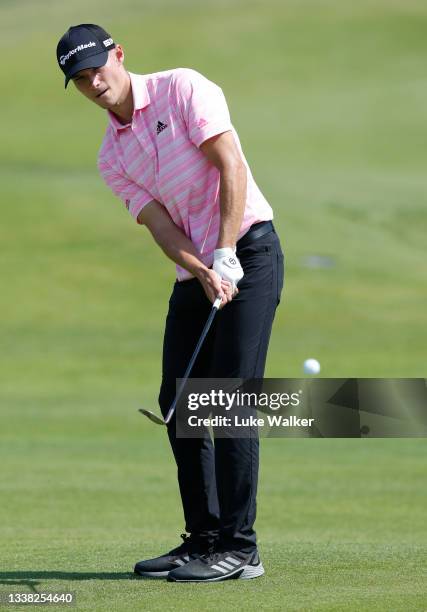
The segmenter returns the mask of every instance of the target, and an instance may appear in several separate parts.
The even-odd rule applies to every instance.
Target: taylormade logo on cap
[[[60,56],[59,60],[61,65],[65,65],[66,61],[68,61],[72,55],[79,51],[80,51],[87,48],[96,46],[95,42],[91,41],[90,43],[84,44],[79,45],[73,49],[68,52],[65,56]],[[108,43],[108,41],[104,41],[104,45],[107,46],[112,43]],[[112,42],[112,38],[108,40]]]

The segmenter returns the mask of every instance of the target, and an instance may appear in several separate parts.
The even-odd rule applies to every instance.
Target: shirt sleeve
[[[224,95],[220,87],[196,71],[189,69],[180,69],[177,71],[175,92],[177,109],[187,128],[190,140],[198,147],[207,139],[224,132],[232,130],[232,126],[228,108]]]
[[[154,199],[150,193],[145,189],[114,169],[108,162],[100,158],[98,161],[98,166],[100,173],[108,187],[123,201],[127,209],[135,220],[139,223],[138,216],[141,211],[148,203]]]

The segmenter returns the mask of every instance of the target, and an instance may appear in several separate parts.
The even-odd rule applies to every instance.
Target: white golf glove
[[[243,278],[244,273],[238,258],[235,253],[235,250],[229,247],[217,249],[214,252],[213,270],[223,279],[230,282],[234,291],[237,287],[238,282]]]

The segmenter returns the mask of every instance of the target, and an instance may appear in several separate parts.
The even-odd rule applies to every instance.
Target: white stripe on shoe
[[[234,566],[224,561],[219,561],[218,564],[219,565],[227,569],[227,570],[231,570],[234,569]]]
[[[235,565],[236,566],[241,564],[241,562],[234,558],[229,556],[230,557],[226,557],[226,561]]]
[[[190,561],[190,558],[188,554],[176,559],[173,561],[180,566],[182,566],[186,564],[186,563]]]
[[[214,570],[219,571],[223,574],[226,574],[227,572],[227,570],[222,567],[221,567],[218,565],[213,565],[212,564],[211,569],[216,569]]]

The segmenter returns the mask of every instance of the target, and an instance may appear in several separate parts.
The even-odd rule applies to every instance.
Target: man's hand
[[[206,268],[198,273],[197,277],[201,283],[207,297],[213,303],[219,295],[222,299],[220,308],[232,300],[234,294],[231,283],[225,280],[222,280],[214,270]]]
[[[233,294],[238,291],[237,286],[238,282],[243,278],[244,274],[240,262],[235,254],[234,249],[228,247],[216,249],[214,252],[214,258],[213,269],[223,281],[228,281],[231,285]]]

